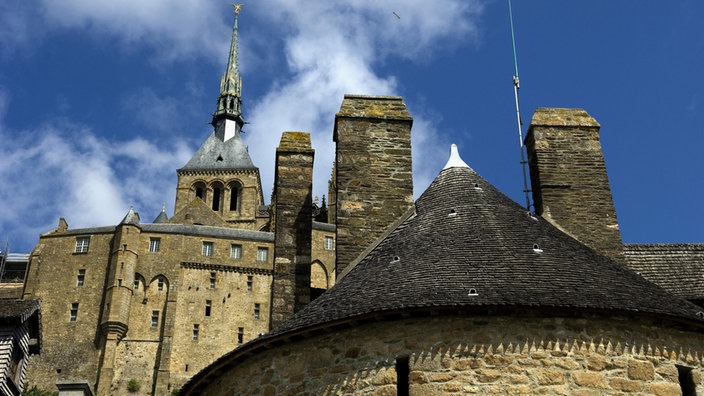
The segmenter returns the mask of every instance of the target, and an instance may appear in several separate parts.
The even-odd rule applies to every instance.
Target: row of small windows
[[[235,259],[241,259],[243,254],[243,249],[242,245],[236,244],[232,244],[230,247],[230,258]],[[202,256],[213,256],[214,252],[214,242],[202,242]],[[257,261],[268,262],[268,247],[257,247]]]
[[[211,187],[212,193],[211,209],[215,211],[220,211],[223,203],[225,190],[222,184],[216,183]],[[241,185],[237,182],[234,182],[229,185],[230,194],[229,207],[230,211],[238,211]],[[200,182],[193,185],[193,189],[195,192],[195,196],[206,202],[206,194],[207,188],[205,184]]]

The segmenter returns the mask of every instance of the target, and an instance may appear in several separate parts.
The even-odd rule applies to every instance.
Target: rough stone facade
[[[271,305],[271,326],[276,327],[310,302],[311,270],[311,246],[313,214],[312,209],[312,187],[314,152],[311,146],[309,133],[300,132],[284,132],[276,152],[276,168],[274,196],[272,200],[275,237],[275,253]]]
[[[599,123],[582,109],[540,108],[535,112],[530,125],[526,140],[535,212],[586,245],[620,263],[625,263],[621,238],[600,142]]]
[[[386,322],[376,322],[280,344],[242,359],[240,364],[205,388],[199,388],[199,394],[208,396],[309,394],[322,395],[396,395],[399,387],[406,387],[412,395],[444,395],[489,394],[522,395],[528,394],[596,396],[601,395],[681,395],[680,372],[688,372],[695,385],[702,385],[704,341],[702,334],[641,317],[520,317],[513,316],[494,316],[415,318]],[[408,364],[407,374],[398,366]]]
[[[128,382],[133,379],[141,383],[141,394],[164,394],[184,383],[194,374],[221,355],[269,330],[269,318],[274,250],[273,233],[207,226],[160,224],[134,224],[117,228],[130,228],[129,236],[136,238],[126,247],[127,256],[122,250],[125,232],[116,232],[114,226],[89,229],[61,229],[42,235],[32,256],[24,297],[43,300],[43,326],[44,348],[41,355],[32,357],[28,374],[29,382],[43,389],[53,389],[56,382],[86,380],[101,394],[125,394]],[[324,237],[334,237],[334,227],[319,223],[313,231],[312,247],[320,256],[313,255],[315,270],[329,275],[334,272],[334,251],[325,250]],[[124,324],[125,333],[106,343],[103,330],[108,328],[107,321],[117,328]],[[86,253],[75,253],[77,239],[90,238]],[[212,243],[212,256],[203,256],[203,242]],[[240,246],[241,255],[238,259],[231,256],[232,245]],[[159,239],[159,252],[150,252],[150,242]],[[117,303],[113,289],[121,290],[126,296]],[[71,321],[72,304],[78,304],[75,321]],[[134,268],[128,272],[129,260],[122,258],[134,256]],[[261,262],[260,249],[266,249],[267,259]],[[198,325],[198,338],[193,335],[194,325]]]
[[[344,272],[347,267],[362,251],[383,234],[389,226],[402,216],[413,204],[413,188],[410,132],[413,121],[401,97],[390,97],[346,95],[336,116],[333,138],[336,143],[335,173],[333,177],[336,183],[335,196],[330,202],[335,211],[337,230],[337,276]]]

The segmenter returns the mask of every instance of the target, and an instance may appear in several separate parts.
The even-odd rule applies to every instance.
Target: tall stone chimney
[[[602,254],[611,258],[620,263],[625,263],[623,247],[600,142],[600,124],[583,109],[538,108],[534,114],[526,138],[526,142],[535,212],[578,240]]]
[[[337,228],[336,235],[336,273],[338,277],[355,258],[413,205],[413,192],[411,146],[411,129],[413,121],[401,97],[345,95],[340,110],[336,115],[333,139],[336,143],[336,153],[334,181],[336,193],[330,195],[331,211],[334,207]]]
[[[272,200],[274,221],[272,228],[275,232],[274,271],[273,276],[270,329],[275,328],[310,302],[311,235],[312,231],[312,182],[314,151],[311,147],[310,133],[301,132],[284,132],[276,152],[276,167],[274,196]]]

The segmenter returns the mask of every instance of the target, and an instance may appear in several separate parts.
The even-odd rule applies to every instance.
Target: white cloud
[[[273,183],[273,157],[281,132],[291,130],[311,132],[316,155],[316,162],[314,186],[316,195],[327,194],[327,182],[334,157],[332,134],[334,115],[339,109],[344,93],[384,95],[400,95],[399,89],[395,76],[381,76],[375,70],[376,66],[383,64],[392,57],[424,62],[435,52],[464,40],[473,41],[477,38],[476,20],[484,8],[478,1],[444,1],[441,7],[429,9],[426,1],[407,1],[395,3],[370,0],[350,2],[340,1],[310,2],[303,5],[283,0],[275,0],[253,8],[257,16],[272,26],[286,25],[290,31],[283,35],[286,60],[289,74],[286,81],[277,80],[263,98],[259,99],[248,113],[252,124],[246,129],[252,133],[246,138],[256,163],[261,169],[265,191],[269,191]],[[416,113],[413,131],[413,152],[415,165],[428,158],[440,158],[440,163],[446,159],[448,146],[425,115]],[[416,194],[422,192],[442,165],[437,168],[414,166]],[[403,98],[408,102],[416,98]]]
[[[8,188],[0,189],[0,200],[4,203],[0,208],[0,234],[9,238],[15,251],[29,250],[39,234],[55,228],[59,217],[66,216],[71,228],[76,228],[117,224],[132,205],[143,213],[148,223],[158,214],[164,202],[173,202],[175,191],[174,169],[183,165],[194,150],[177,141],[162,148],[141,139],[126,141],[110,141],[99,138],[89,128],[64,122],[53,125],[42,125],[33,130],[11,131],[0,125],[0,137],[8,154],[0,159],[0,177]]]

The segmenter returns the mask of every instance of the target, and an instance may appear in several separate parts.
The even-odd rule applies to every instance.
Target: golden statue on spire
[[[235,14],[238,15],[240,11],[241,7],[242,9],[243,4],[232,4],[235,10]]]

